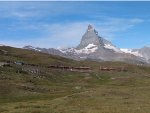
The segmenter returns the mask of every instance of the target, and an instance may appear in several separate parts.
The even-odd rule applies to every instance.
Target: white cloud
[[[144,20],[136,18],[131,19],[127,19],[113,18],[107,18],[105,22],[104,23],[102,22],[103,23],[98,23],[98,25],[104,27],[102,28],[110,32],[124,31],[129,29],[130,28],[131,28],[137,24],[138,24],[144,21]]]
[[[27,29],[36,30],[40,32],[43,32],[44,35],[42,37],[38,37],[34,39],[27,39],[24,41],[20,40],[12,41],[14,40],[4,41],[0,41],[1,44],[8,45],[16,47],[22,47],[26,45],[32,45],[38,47],[47,47],[45,48],[53,47],[57,48],[59,46],[65,46],[69,47],[76,46],[79,42],[83,34],[87,28],[88,22],[78,22],[74,23],[58,24],[46,24],[28,25],[20,26],[16,27],[14,26],[10,29]]]
[[[99,33],[99,35],[104,36],[104,38],[111,40],[111,39],[115,38],[115,33],[117,32],[121,32],[126,31],[130,29],[136,25],[144,21],[141,19],[136,19],[138,18],[132,19],[120,19],[116,18],[118,19],[108,19],[104,22],[97,21],[87,22],[79,22],[63,24],[58,24],[48,25],[47,27],[47,31],[48,39],[57,41],[61,44],[63,44],[63,46],[67,45],[72,46],[70,45],[74,46],[75,44],[79,44],[79,40],[80,41],[82,36],[85,32],[87,28],[88,24],[92,24]]]
[[[46,34],[42,37],[39,37],[38,40],[34,41],[34,43],[35,41],[34,46],[36,42],[37,43],[39,44],[35,46],[37,46],[46,47],[48,48],[49,47],[54,47],[56,48],[60,46],[62,47],[62,46],[66,47],[66,46],[70,47],[75,46],[79,43],[81,38],[83,34],[87,28],[88,22],[77,22],[75,23],[58,24],[45,25],[41,26],[42,28],[45,27],[44,34]]]
[[[106,18],[105,21],[90,21],[80,22],[68,23],[46,24],[40,23],[35,25],[29,24],[24,25],[24,27],[20,26],[18,26],[18,29],[32,29],[40,31],[38,32],[42,32],[43,36],[39,37],[38,37],[35,39],[28,39],[25,41],[2,41],[0,43],[3,44],[20,47],[22,47],[26,45],[31,45],[39,47],[47,47],[45,48],[54,47],[56,48],[62,46],[64,47],[69,46],[74,46],[78,45],[80,41],[82,36],[85,32],[87,28],[88,24],[93,24],[94,27],[95,25],[95,29],[99,32],[99,36],[100,35],[107,39],[111,40],[115,38],[115,33],[120,32],[126,31],[138,24],[144,21],[141,19],[136,18],[134,19],[126,19],[110,18]],[[17,30],[17,26],[13,26],[16,28]],[[13,30],[13,27],[12,28]]]
[[[115,34],[118,32],[123,32],[129,30],[138,24],[142,23],[143,21],[144,23],[144,20],[136,18],[130,19],[115,18],[111,18],[107,17],[107,19],[105,16],[105,22],[98,22],[97,21],[96,26],[98,30],[101,34],[103,36],[110,40],[114,39],[115,37],[116,39]]]

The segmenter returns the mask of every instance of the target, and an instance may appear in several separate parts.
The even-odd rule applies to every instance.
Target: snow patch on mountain
[[[35,47],[28,45],[30,46],[26,46],[23,48],[27,49],[36,50],[34,51],[39,51],[40,53],[41,50]]]
[[[133,51],[132,49],[125,49],[121,48],[120,50],[124,52],[124,53],[128,53],[132,54],[136,56],[142,57],[144,56],[137,51]]]
[[[56,49],[63,53],[74,53],[75,52],[75,48],[60,48]]]
[[[42,50],[40,50],[36,48],[35,49],[35,50],[40,52]]]
[[[85,48],[77,50],[76,48],[75,52],[78,54],[83,53],[87,54],[95,52],[98,48],[98,46],[93,44],[87,44],[89,45],[85,47]]]
[[[105,44],[104,47],[108,49],[114,50],[116,52],[122,52],[120,49],[114,46],[109,44]]]
[[[88,44],[87,46],[82,49],[69,48],[65,49],[57,49],[63,53],[69,53],[82,54],[89,54],[95,52],[98,48],[98,46],[93,44],[92,42],[92,44]]]
[[[89,49],[97,47],[97,46],[98,45],[90,44],[86,47],[85,48],[85,49]]]

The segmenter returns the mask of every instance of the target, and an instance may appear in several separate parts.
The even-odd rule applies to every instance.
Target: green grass
[[[76,61],[69,59],[64,58],[57,56],[49,55],[31,51],[18,49],[9,47],[0,47],[0,49],[8,51],[7,55],[0,53],[0,61],[5,61],[9,60],[18,61],[23,61],[29,63],[33,63],[41,66],[37,68],[40,70],[40,74],[33,74],[29,72],[18,72],[22,67],[20,66],[12,65],[12,67],[0,67],[0,113],[149,113],[150,109],[150,67],[143,66],[141,67],[134,65],[124,63],[120,62],[106,62],[84,61]],[[48,69],[43,67],[51,64],[55,64],[73,66],[90,66],[94,71],[88,73],[72,72],[61,70]],[[126,72],[103,72],[98,70],[100,66],[122,66],[127,67],[128,71]]]

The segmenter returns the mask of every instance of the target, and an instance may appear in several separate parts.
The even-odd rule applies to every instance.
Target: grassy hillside
[[[0,62],[13,61],[19,61],[32,64],[37,64],[39,67],[26,66],[22,66],[13,64],[9,66],[4,67],[0,67],[0,113],[149,113],[150,109],[150,67],[139,66],[118,62],[106,62],[84,61],[76,61],[60,57],[27,50],[3,46],[4,47],[0,47]],[[82,66],[87,66],[91,67],[92,71],[84,73],[77,72],[73,72],[59,69],[51,69],[45,68],[49,65],[58,65],[73,66],[77,67]],[[126,67],[128,71],[99,71],[99,66],[112,67]],[[32,73],[31,70],[38,70],[38,73]]]

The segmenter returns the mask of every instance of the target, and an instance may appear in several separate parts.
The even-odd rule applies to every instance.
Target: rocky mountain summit
[[[77,47],[67,48],[63,49],[59,49],[49,48],[49,49],[29,46],[25,46],[24,49],[28,49],[32,50],[46,53],[51,54],[57,55],[69,58],[78,60],[89,59],[95,60],[100,61],[98,60],[109,61],[123,61],[127,62],[140,64],[145,63],[150,63],[150,49],[149,47],[145,47],[140,49],[123,49],[119,48],[114,45],[109,41],[100,36],[96,30],[94,29],[92,25],[88,25],[88,27],[79,44]]]
[[[77,47],[76,49],[82,49],[90,45],[94,45],[98,47],[96,48],[99,49],[106,47],[104,46],[111,46],[115,47],[112,43],[99,36],[97,31],[90,25],[89,25],[87,30],[85,34],[83,36],[80,43]]]

